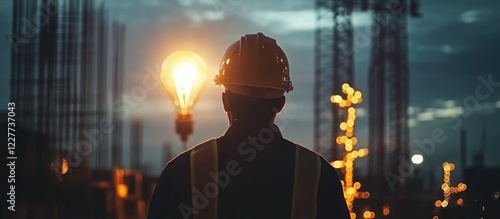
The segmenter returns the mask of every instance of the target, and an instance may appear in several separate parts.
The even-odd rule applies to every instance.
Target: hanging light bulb
[[[193,107],[196,102],[201,91],[204,88],[207,77],[207,68],[203,59],[197,54],[190,51],[183,50],[172,53],[162,62],[160,78],[168,94],[176,108],[177,112],[176,127],[176,132],[180,135],[182,142],[186,143],[188,135],[192,133],[192,123],[191,116]]]

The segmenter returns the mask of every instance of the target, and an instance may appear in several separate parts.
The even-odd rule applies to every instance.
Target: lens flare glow
[[[422,163],[424,159],[422,155],[420,154],[416,154],[412,156],[411,159],[411,160],[413,164],[417,164],[417,165]]]

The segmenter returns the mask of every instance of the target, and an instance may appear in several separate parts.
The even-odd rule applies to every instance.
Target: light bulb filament
[[[174,68],[173,77],[175,81],[176,88],[180,107],[182,110],[186,110],[188,108],[191,97],[191,90],[198,73],[198,68],[195,63],[189,62],[181,62]]]

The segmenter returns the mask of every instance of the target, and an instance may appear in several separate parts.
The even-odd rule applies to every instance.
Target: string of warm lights
[[[442,191],[443,189],[444,199],[445,200],[438,200],[435,202],[435,206],[439,208],[440,207],[445,208],[448,206],[452,194],[459,193],[464,191],[467,189],[467,185],[463,183],[459,183],[456,187],[450,186],[451,171],[455,170],[455,165],[452,163],[448,162],[444,162],[442,166],[443,168],[444,174],[444,178],[443,183],[441,186]],[[456,202],[458,206],[463,206],[463,199],[459,198]],[[434,215],[433,219],[438,219],[438,217]]]
[[[350,213],[351,219],[355,219],[356,215],[353,210],[354,199],[366,199],[370,196],[370,192],[363,192],[359,191],[362,185],[358,182],[354,182],[354,163],[355,159],[363,157],[368,154],[368,149],[364,148],[358,150],[354,150],[354,147],[357,143],[357,139],[354,135],[354,130],[356,115],[356,110],[353,105],[361,103],[362,99],[362,93],[353,89],[349,84],[345,83],[342,86],[342,92],[347,95],[345,100],[339,95],[335,95],[331,96],[331,102],[334,104],[338,104],[340,108],[347,108],[348,115],[347,121],[340,123],[340,129],[346,133],[336,138],[336,143],[340,145],[344,145],[345,152],[342,160],[337,160],[330,163],[335,169],[341,169],[344,174],[344,179],[342,183],[344,191],[344,196]],[[365,211],[363,215],[364,218],[375,218],[375,213],[370,211]]]

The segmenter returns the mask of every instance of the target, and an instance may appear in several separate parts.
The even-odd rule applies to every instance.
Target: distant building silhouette
[[[13,8],[12,31],[8,36],[12,46],[11,59],[11,101],[16,103],[16,126],[18,135],[20,156],[25,162],[19,169],[20,177],[19,181],[25,183],[26,193],[19,194],[18,215],[22,218],[91,218],[90,200],[89,195],[92,178],[91,169],[109,168],[113,165],[121,165],[121,121],[110,107],[114,100],[121,97],[122,89],[124,33],[124,25],[114,23],[113,44],[109,43],[108,34],[109,24],[104,5],[96,6],[94,0],[49,0],[45,1],[13,0]],[[116,128],[111,132],[103,132],[103,120]],[[61,167],[63,163],[70,167],[63,175]]]

